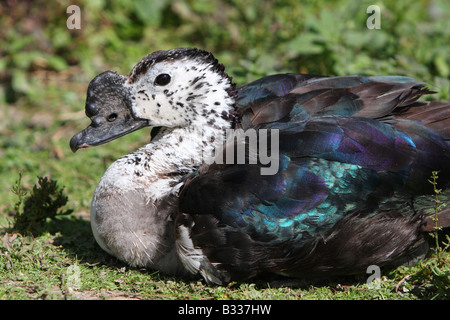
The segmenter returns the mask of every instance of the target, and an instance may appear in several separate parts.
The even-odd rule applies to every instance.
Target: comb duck
[[[408,77],[392,76],[354,76],[330,77],[301,74],[283,74],[268,76],[237,88],[211,53],[196,49],[173,49],[147,54],[126,77],[107,70],[92,80],[87,90],[86,113],[92,123],[72,138],[69,144],[73,150],[99,145],[144,127],[153,127],[151,142],[114,162],[103,175],[94,193],[91,208],[91,225],[96,241],[107,252],[133,266],[142,266],[179,276],[201,275],[208,283],[225,284],[231,281],[244,281],[269,274],[307,279],[364,273],[369,265],[394,265],[415,257],[422,257],[427,248],[423,233],[434,229],[429,214],[434,213],[433,188],[428,181],[433,171],[439,171],[439,187],[445,189],[450,177],[450,102],[418,102],[422,95],[431,93],[424,84]],[[439,223],[448,226],[447,197],[439,213]]]

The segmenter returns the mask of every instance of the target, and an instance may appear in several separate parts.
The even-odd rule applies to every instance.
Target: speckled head
[[[204,50],[179,48],[166,51],[157,51],[146,56],[133,68],[128,77],[109,71],[100,74],[91,81],[87,90],[86,115],[93,121],[86,129],[78,133],[71,139],[70,146],[74,152],[78,149],[102,144],[139,129],[147,126],[158,127],[177,128],[188,127],[217,130],[227,129],[234,125],[235,115],[234,107],[236,91],[230,77],[225,73],[224,68],[212,54]]]
[[[215,124],[220,117],[229,122],[233,119],[234,89],[231,79],[225,72],[223,67],[211,53],[201,50],[180,48],[166,51],[158,51],[150,54],[143,58],[132,70],[125,85],[131,92],[131,108],[133,115],[137,118],[148,120],[153,126],[176,127],[183,127],[195,125]]]

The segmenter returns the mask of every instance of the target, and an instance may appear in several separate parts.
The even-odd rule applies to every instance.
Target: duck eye
[[[157,85],[164,86],[168,84],[170,82],[171,78],[169,74],[159,74],[155,79],[154,84]]]
[[[117,114],[115,113],[113,113],[109,115],[107,119],[109,122],[112,122],[116,120],[117,118]]]

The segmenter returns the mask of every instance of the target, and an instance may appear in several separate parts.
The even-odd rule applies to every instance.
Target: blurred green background
[[[92,191],[107,166],[118,157],[135,149],[148,140],[148,131],[138,132],[107,145],[72,154],[68,146],[71,136],[90,123],[84,115],[84,102],[87,85],[95,75],[106,70],[113,70],[125,75],[144,56],[152,51],[177,47],[197,47],[211,51],[224,64],[236,83],[241,84],[269,74],[284,72],[295,72],[334,75],[363,74],[394,74],[407,75],[428,83],[438,92],[433,98],[449,100],[450,86],[450,0],[394,1],[370,1],[226,0],[135,0],[91,0],[87,1],[3,0],[0,5],[0,173],[4,187],[0,194],[0,210],[7,209],[13,198],[9,189],[17,178],[18,172],[23,171],[25,184],[34,184],[37,175],[51,176],[68,189],[69,205],[77,212],[88,212]],[[380,7],[381,29],[367,29],[366,22],[370,15],[366,11],[369,6],[374,4]],[[66,23],[71,14],[66,12],[69,5],[76,5],[80,7],[81,29],[68,30]]]

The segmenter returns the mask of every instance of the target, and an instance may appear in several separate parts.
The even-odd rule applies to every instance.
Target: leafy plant
[[[442,189],[437,188],[438,182],[438,171],[433,171],[431,177],[428,181],[432,184],[434,193],[434,198],[433,200],[435,204],[434,209],[434,216],[431,218],[434,222],[434,231],[430,234],[435,240],[435,245],[434,252],[438,259],[438,261],[443,261],[442,256],[443,252],[450,248],[450,241],[443,243],[444,247],[440,247],[439,237],[439,233],[442,229],[442,226],[439,225],[438,217],[438,213],[440,212],[442,207],[442,203],[439,197],[440,193],[441,195]],[[448,235],[447,236],[447,240],[449,240]]]
[[[38,235],[42,232],[48,218],[53,219],[57,216],[70,214],[73,210],[68,210],[60,211],[59,209],[67,204],[68,197],[63,194],[63,190],[57,186],[57,182],[46,177],[38,177],[38,181],[29,194],[28,196],[22,185],[22,173],[20,173],[16,184],[11,190],[17,195],[18,199],[14,207],[15,211],[13,230],[19,233],[30,233],[34,235]]]
[[[405,284],[408,280],[409,290],[415,291],[417,295],[427,299],[450,299],[450,261],[447,250],[450,248],[450,237],[446,234],[446,239],[440,243],[439,238],[439,232],[442,228],[438,224],[438,214],[443,206],[439,196],[442,190],[437,187],[438,171],[433,171],[429,182],[432,184],[434,192],[433,198],[434,204],[434,217],[431,218],[434,222],[434,230],[430,235],[435,241],[435,246],[432,250],[428,258],[419,262],[415,272],[408,275],[402,279],[396,287],[397,291],[400,283]]]

